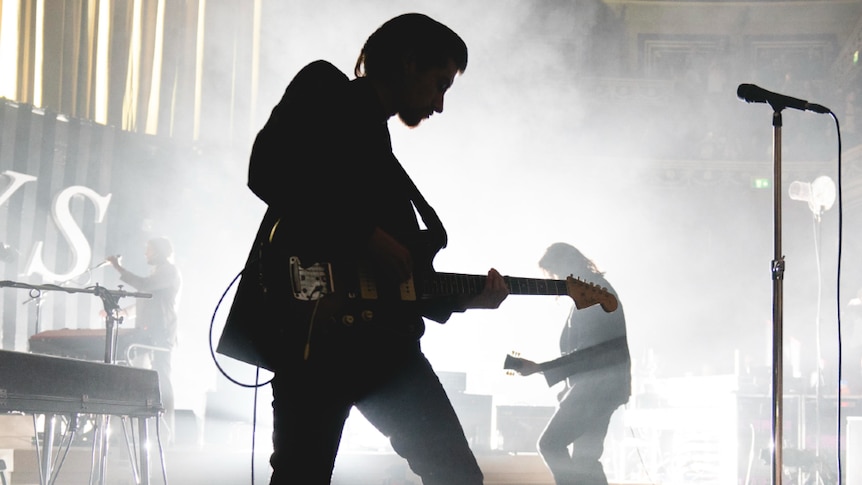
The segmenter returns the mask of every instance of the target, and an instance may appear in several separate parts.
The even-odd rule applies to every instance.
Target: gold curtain
[[[127,131],[193,140],[200,138],[244,143],[245,138],[235,139],[232,133],[244,135],[249,131],[252,82],[251,66],[254,2],[238,0],[221,0],[207,4],[206,0],[40,0],[4,0],[19,2],[17,88],[16,102],[35,105],[48,111],[88,120],[99,120]],[[105,81],[97,87],[99,68]],[[108,49],[100,55],[106,65],[99,65],[100,49]],[[41,67],[36,65],[41,44]],[[100,106],[96,97],[104,99]]]

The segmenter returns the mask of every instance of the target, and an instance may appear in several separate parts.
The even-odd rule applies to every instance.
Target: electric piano
[[[34,353],[101,362],[105,362],[106,344],[106,332],[105,328],[97,329],[76,329],[62,328],[62,329],[42,331],[29,337],[29,351]],[[124,356],[127,348],[140,340],[140,331],[136,328],[117,328],[116,357],[120,358]]]
[[[18,412],[38,414],[66,414],[75,413],[112,415],[136,417],[157,417],[163,411],[157,372],[153,370],[96,362],[13,351],[0,350],[0,412]]]
[[[19,412],[27,414],[44,414],[44,441],[40,461],[40,475],[42,485],[54,482],[63,460],[59,460],[55,468],[52,451],[56,426],[53,415],[98,415],[102,422],[97,428],[106,429],[108,415],[134,418],[138,421],[139,462],[131,461],[136,483],[149,485],[149,452],[145,442],[149,434],[147,422],[151,418],[158,419],[163,411],[159,389],[158,373],[153,370],[22,352],[0,350],[0,412]],[[98,461],[98,482],[104,485],[107,469],[107,433],[103,432],[97,437],[94,430],[93,464]],[[68,450],[68,441],[64,448]]]

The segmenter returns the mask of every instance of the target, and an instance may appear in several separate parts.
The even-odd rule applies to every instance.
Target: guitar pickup
[[[316,263],[307,267],[302,266],[298,257],[290,257],[289,261],[291,284],[294,298],[298,300],[311,301],[320,299],[334,292],[331,264],[327,263]]]
[[[359,297],[364,300],[377,300],[379,296],[376,279],[370,265],[365,262],[359,262],[357,265],[357,280]]]
[[[364,262],[360,262],[357,266],[358,286],[359,297],[363,300],[376,300],[381,297],[375,276],[370,265]],[[398,294],[396,294],[390,289],[389,293],[384,293],[384,298],[397,298],[403,301],[417,301],[417,295],[413,276],[408,280],[398,285]]]
[[[411,276],[410,279],[400,284],[399,289],[400,297],[401,301],[417,301],[417,294],[414,281],[414,277]]]

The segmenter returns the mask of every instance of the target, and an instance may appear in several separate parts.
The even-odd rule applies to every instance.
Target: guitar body
[[[385,279],[370,261],[338,257],[320,261],[306,261],[296,252],[274,240],[270,246],[264,250],[262,270],[266,286],[279,295],[285,306],[285,315],[290,324],[310,324],[327,326],[351,326],[384,321],[406,313],[415,315],[418,310],[417,305],[430,300],[419,282],[427,279],[435,274],[432,263],[440,247],[431,243],[429,238],[409,245],[414,262],[414,276],[409,281],[402,283]]]
[[[328,261],[304,260],[303,251],[293,248],[276,221],[270,230],[261,232],[240,280],[217,350],[221,354],[271,370],[286,359],[301,359],[308,354],[307,345],[311,336],[317,339],[333,332],[359,330],[364,326],[389,321],[398,321],[404,315],[416,316],[416,305],[422,304],[412,283],[403,285],[377,278],[373,267],[367,262],[337,256]],[[411,247],[417,274],[433,273],[432,262],[440,246],[429,236]]]

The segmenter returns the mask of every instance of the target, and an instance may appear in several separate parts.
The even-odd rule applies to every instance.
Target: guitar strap
[[[395,163],[407,184],[409,191],[410,198],[425,225],[428,229],[433,241],[434,241],[439,249],[446,248],[448,237],[442,222],[436,212],[426,200],[399,161],[394,159]]]

